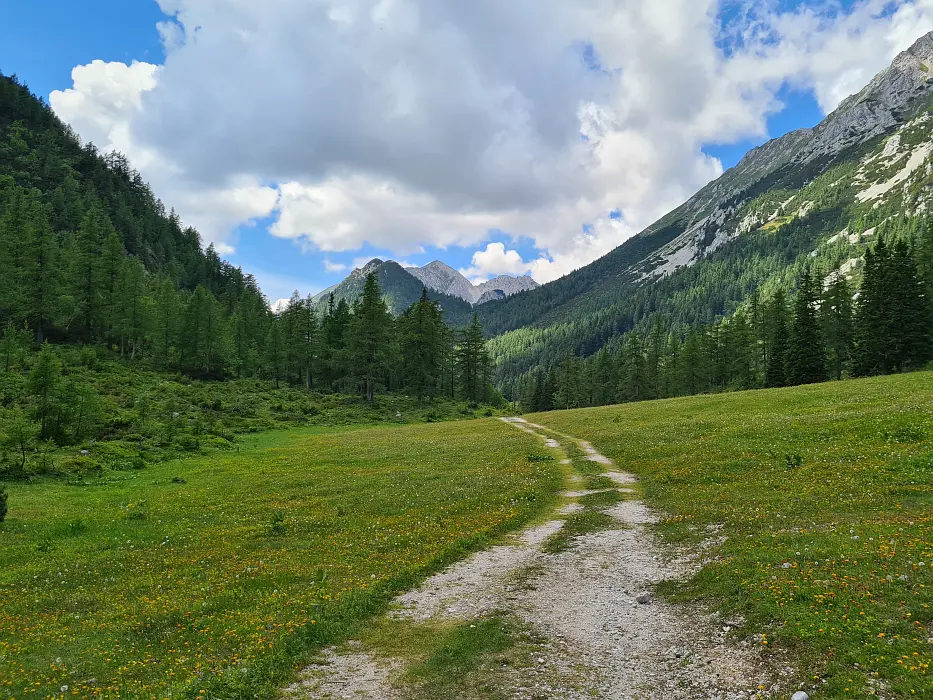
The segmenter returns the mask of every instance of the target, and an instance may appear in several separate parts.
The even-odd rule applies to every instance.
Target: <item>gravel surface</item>
[[[773,681],[765,672],[757,644],[730,638],[734,628],[699,610],[663,602],[650,592],[662,580],[682,578],[700,565],[697,558],[666,557],[648,528],[657,518],[641,501],[625,500],[605,510],[627,527],[578,536],[568,550],[552,555],[541,553],[541,544],[564,525],[561,519],[530,527],[511,543],[492,547],[448,568],[397,599],[399,607],[389,615],[414,621],[445,620],[465,621],[493,612],[515,616],[546,641],[532,653],[526,668],[505,668],[496,676],[504,697],[522,700],[605,698],[612,700],[659,699],[674,700],[701,699],[738,700],[765,696]],[[288,690],[303,698],[401,698],[389,679],[401,669],[400,661],[379,662],[356,649],[344,656],[328,649],[326,665],[311,666],[302,681]],[[604,474],[620,485],[632,485],[637,479],[621,471],[586,442],[575,441],[590,460],[610,467]],[[553,439],[535,431],[541,427],[515,418],[503,420],[546,441]],[[560,515],[580,511],[581,505],[572,502],[561,507]],[[562,495],[572,498],[594,492],[569,490]]]

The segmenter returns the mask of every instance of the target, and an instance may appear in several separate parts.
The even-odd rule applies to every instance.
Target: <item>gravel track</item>
[[[755,643],[730,639],[731,627],[700,610],[657,600],[650,592],[659,581],[683,578],[701,565],[697,558],[666,556],[649,529],[658,519],[640,500],[625,500],[604,511],[619,521],[621,527],[578,536],[569,549],[558,554],[543,554],[541,544],[562,527],[564,520],[556,519],[530,527],[509,542],[478,553],[425,581],[421,586],[400,596],[390,616],[417,621],[470,620],[493,612],[516,616],[545,640],[528,668],[513,668],[496,675],[504,697],[531,700],[548,698],[629,700],[654,698],[671,700],[702,699],[737,700],[765,696],[772,684]],[[328,649],[323,663],[308,668],[302,681],[288,689],[289,698],[402,698],[397,679],[403,666],[399,660],[376,659],[354,646],[346,655]],[[607,466],[604,474],[621,486],[637,483],[635,477],[622,471],[588,443],[557,434],[560,441],[576,443],[588,460]],[[559,443],[550,430],[515,417],[503,420],[543,440],[547,447],[559,449]],[[557,516],[582,510],[574,502],[562,505]],[[577,498],[591,491],[566,491],[565,498]],[[628,498],[633,489],[619,488]]]

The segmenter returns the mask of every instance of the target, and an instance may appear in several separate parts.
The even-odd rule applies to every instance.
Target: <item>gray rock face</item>
[[[531,277],[525,276],[515,277],[503,275],[476,286],[474,288],[479,294],[474,303],[481,304],[494,299],[503,298],[510,296],[519,292],[534,289],[539,286]]]
[[[475,302],[473,285],[458,271],[440,261],[434,261],[422,267],[409,267],[405,270],[421,281],[427,287],[436,291],[458,297],[471,303]]]
[[[504,298],[519,292],[535,288],[539,286],[530,276],[516,277],[504,275],[475,286],[458,271],[440,261],[434,261],[423,267],[407,267],[407,271],[418,279],[427,287],[439,292],[458,297],[472,304],[482,304],[492,300]]]
[[[689,265],[729,241],[737,234],[725,225],[751,196],[751,189],[763,179],[785,168],[793,169],[836,156],[846,150],[889,132],[906,120],[906,112],[920,99],[933,95],[933,31],[917,40],[908,50],[901,53],[862,90],[846,99],[815,128],[796,130],[749,151],[737,165],[699,191],[695,196],[647,229],[644,235],[675,224],[684,230],[678,237],[637,265],[648,276],[662,276],[671,272],[678,266]]]

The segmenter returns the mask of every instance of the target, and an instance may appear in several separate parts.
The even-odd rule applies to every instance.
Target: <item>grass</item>
[[[746,632],[764,635],[758,643],[789,655],[801,670],[800,681],[812,683],[822,697],[853,697],[877,694],[887,697],[933,697],[933,610],[933,374],[928,372],[785,389],[677,399],[638,404],[535,415],[533,421],[592,442],[602,452],[639,477],[647,502],[667,513],[658,531],[673,543],[695,544],[718,524],[728,539],[716,549],[716,557],[685,585],[663,587],[661,591],[681,600],[703,601],[730,616],[744,615]]]
[[[488,656],[506,651],[513,646],[515,632],[510,621],[505,618],[494,616],[459,625],[453,628],[425,660],[409,669],[407,675],[425,697],[433,698],[449,696],[452,691],[462,684],[467,675],[476,670]]]
[[[557,461],[528,459],[528,437],[496,420],[386,428],[312,429],[250,436],[239,451],[161,463],[139,472],[111,473],[78,487],[58,481],[9,484],[9,518],[0,527],[0,691],[5,697],[215,698],[270,697],[315,650],[358,633],[362,622],[384,609],[395,593],[411,587],[433,571],[524,522],[554,503],[563,477]]]
[[[392,683],[405,689],[403,696],[409,700],[431,700],[446,697],[463,699],[504,700],[513,696],[509,689],[515,682],[515,670],[538,666],[536,661],[547,642],[512,614],[492,613],[487,616],[461,621],[415,621],[382,617],[368,624],[361,637],[363,648],[375,657],[385,657],[401,663],[401,668]]]
[[[588,508],[582,511],[567,516],[564,526],[556,533],[548,538],[542,546],[542,551],[551,554],[555,554],[568,550],[574,539],[585,534],[614,528],[619,526],[618,520],[598,509]]]

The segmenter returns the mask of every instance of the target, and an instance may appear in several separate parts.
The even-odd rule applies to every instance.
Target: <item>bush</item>
[[[80,476],[98,476],[102,473],[103,469],[102,465],[96,459],[84,455],[80,455],[61,461],[61,470]]]
[[[4,486],[0,485],[0,522],[4,522],[8,509],[8,496]]]

